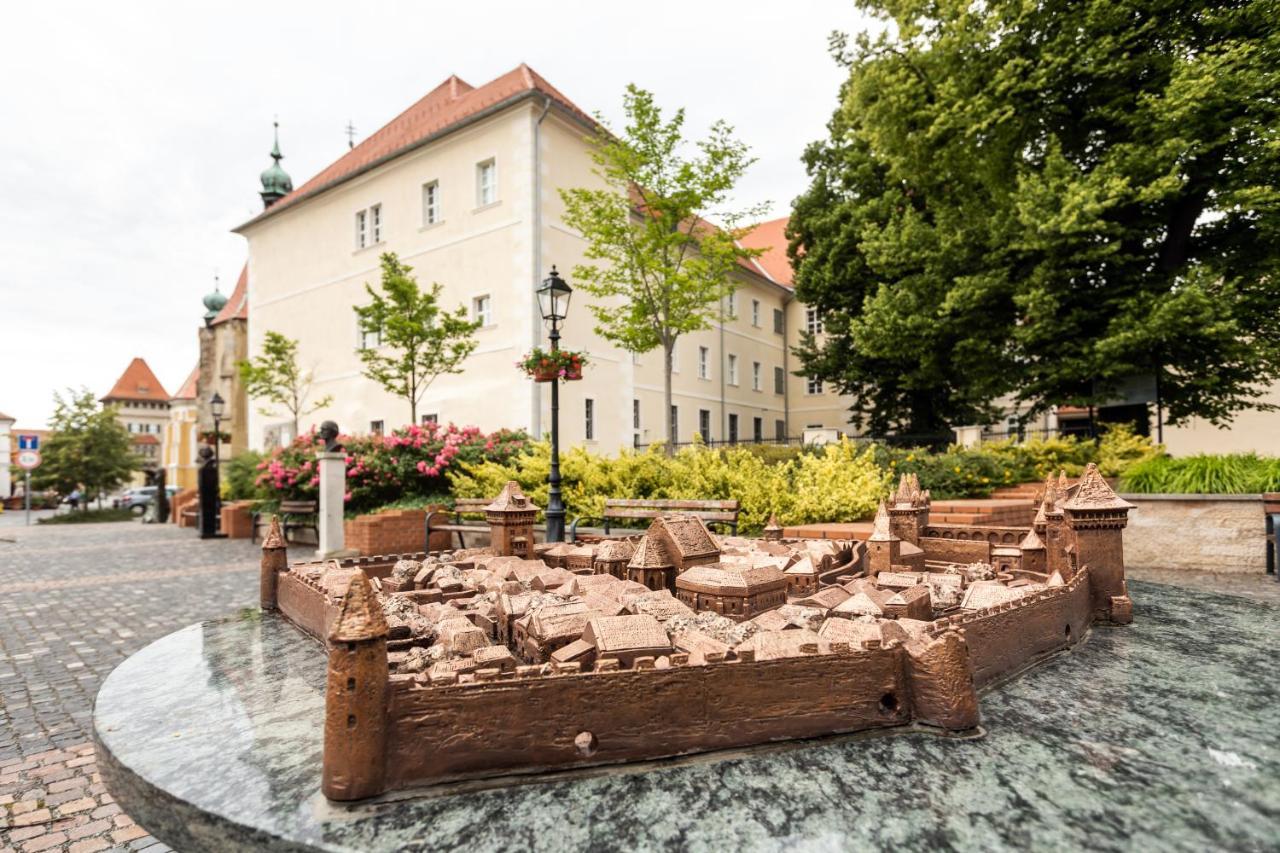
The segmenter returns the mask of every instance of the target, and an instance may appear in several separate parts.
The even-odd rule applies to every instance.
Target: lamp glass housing
[[[543,319],[548,322],[560,322],[566,318],[570,300],[572,289],[559,274],[553,266],[549,277],[545,279],[537,292],[539,305]]]

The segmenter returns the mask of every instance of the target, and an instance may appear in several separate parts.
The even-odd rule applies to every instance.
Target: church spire
[[[293,190],[291,178],[281,167],[280,162],[283,158],[278,141],[278,120],[273,123],[274,132],[273,147],[270,153],[274,163],[262,172],[260,176],[262,187],[260,194],[264,204],[264,208],[268,208]]]

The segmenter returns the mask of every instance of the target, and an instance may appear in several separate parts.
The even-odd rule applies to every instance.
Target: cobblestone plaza
[[[124,658],[158,638],[190,624],[256,604],[258,550],[244,540],[202,541],[172,526],[118,523],[50,526],[0,526],[0,700],[0,850],[31,851],[168,850],[120,811],[98,777],[91,737],[93,700],[102,681]]]

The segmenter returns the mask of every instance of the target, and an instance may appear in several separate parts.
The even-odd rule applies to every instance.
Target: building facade
[[[199,438],[197,395],[197,379],[200,371],[197,366],[187,378],[179,390],[170,401],[169,417],[162,443],[163,465],[166,472],[166,483],[184,489],[196,489],[198,475],[197,454]]]
[[[170,397],[144,359],[134,358],[109,392],[99,400],[103,405],[117,406],[117,417],[131,435],[134,452],[144,461],[142,470],[134,474],[131,485],[140,486],[150,482],[163,463],[163,439],[168,426]]]
[[[333,403],[299,428],[330,418],[350,432],[391,430],[409,420],[409,405],[362,376],[358,350],[364,343],[352,307],[366,303],[365,284],[378,284],[380,255],[392,251],[412,267],[420,284],[441,283],[445,308],[464,306],[479,323],[478,346],[460,375],[439,377],[417,407],[421,418],[478,425],[483,429],[523,426],[539,436],[549,423],[549,392],[517,371],[514,363],[532,347],[547,343],[534,292],[553,265],[566,272],[585,259],[583,237],[564,224],[559,189],[598,186],[586,137],[595,127],[590,117],[531,69],[524,65],[478,88],[453,76],[341,158],[236,230],[248,240],[247,290],[248,354],[255,355],[268,329],[298,340],[300,366],[316,371],[315,396],[333,395]],[[607,452],[666,439],[668,423],[675,425],[675,440],[745,441],[800,437],[806,428],[845,429],[848,410],[828,388],[791,374],[798,366],[790,350],[801,329],[820,321],[793,298],[782,219],[756,228],[743,242],[768,252],[735,272],[736,293],[723,302],[716,327],[678,339],[671,410],[664,411],[662,353],[630,354],[595,335],[585,292],[575,295],[561,345],[590,354],[585,378],[561,386],[561,440]],[[290,422],[283,410],[264,415],[249,411],[247,442],[257,448],[271,443]]]

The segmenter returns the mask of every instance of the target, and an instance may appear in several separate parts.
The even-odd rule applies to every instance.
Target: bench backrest
[[[282,501],[279,508],[281,513],[292,514],[313,514],[317,512],[318,506],[318,502],[314,501]]]
[[[457,514],[483,514],[487,506],[492,503],[492,499],[480,498],[459,498],[455,500],[454,511]]]
[[[684,513],[694,515],[706,521],[737,522],[739,515],[740,503],[735,500],[676,500],[606,499],[604,517],[608,519],[651,519],[675,513]]]

